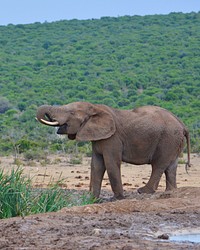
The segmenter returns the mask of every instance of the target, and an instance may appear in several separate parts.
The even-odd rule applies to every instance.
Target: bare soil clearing
[[[189,171],[189,176],[185,171],[184,165],[180,164],[178,168],[177,179],[178,188],[175,192],[165,193],[165,178],[163,177],[161,181],[157,192],[153,195],[141,195],[137,193],[137,188],[147,183],[151,170],[150,166],[146,165],[142,166],[134,166],[123,163],[122,170],[122,175],[126,199],[114,202],[108,202],[80,207],[64,208],[60,211],[55,213],[40,214],[21,218],[15,218],[0,220],[0,249],[110,249],[121,249],[125,250],[138,249],[200,249],[200,243],[184,242],[173,242],[164,238],[178,232],[196,232],[200,233],[200,155],[192,155],[192,162],[193,166]],[[25,162],[21,160],[21,164],[23,164],[25,174],[33,178],[33,182],[36,187],[45,187],[51,181],[56,181],[64,177],[64,187],[68,189],[84,190],[88,190],[90,174],[90,159],[84,159],[82,165],[73,165],[69,164],[69,159],[63,156],[48,156],[48,162]],[[107,176],[105,176],[102,188],[101,197],[106,199],[112,196],[111,188]],[[8,170],[14,167],[12,158],[7,158],[1,157],[1,166]]]

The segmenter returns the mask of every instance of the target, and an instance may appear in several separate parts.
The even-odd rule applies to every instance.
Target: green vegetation
[[[23,170],[19,168],[16,170],[12,170],[10,174],[5,173],[3,170],[0,170],[0,219],[18,216],[24,216],[32,214],[50,212],[57,211],[64,207],[68,207],[78,205],[83,205],[95,203],[95,200],[90,193],[74,194],[71,192],[66,193],[60,186],[62,186],[62,182],[61,180],[54,184],[49,183],[50,187],[46,189],[38,190],[32,188],[31,183],[31,179],[23,177]]]
[[[35,121],[35,115],[37,107],[43,104],[59,105],[75,101],[88,101],[94,103],[102,103],[116,108],[129,109],[142,105],[158,105],[168,109],[177,115],[190,129],[192,148],[193,152],[200,151],[200,34],[199,30],[200,14],[192,12],[187,14],[179,13],[172,13],[168,15],[136,16],[127,16],[115,18],[105,17],[98,20],[86,20],[82,21],[76,20],[47,23],[37,23],[25,25],[16,25],[0,26],[0,67],[1,71],[0,84],[0,129],[1,133],[0,148],[0,154],[7,154],[11,152],[22,153],[29,151],[63,151],[68,152],[70,146],[76,147],[75,141],[69,144],[55,134],[54,129],[43,126]],[[81,144],[82,151],[88,148],[87,144]]]

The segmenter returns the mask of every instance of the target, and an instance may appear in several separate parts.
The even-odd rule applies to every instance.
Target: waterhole
[[[200,233],[196,234],[198,233],[193,233],[195,234],[178,234],[170,237],[171,242],[172,241],[176,241],[180,242],[187,241],[195,243],[200,243]]]

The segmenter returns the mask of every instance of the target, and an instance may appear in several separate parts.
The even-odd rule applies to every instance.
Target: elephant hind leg
[[[169,191],[177,188],[176,181],[176,174],[178,161],[178,157],[176,160],[171,163],[166,167],[161,168],[157,166],[161,165],[159,164],[153,164],[152,167],[152,171],[151,176],[148,182],[145,186],[138,189],[138,192],[141,193],[154,193],[158,187],[159,182],[163,173],[165,173],[166,179],[166,191]]]
[[[176,160],[169,165],[165,171],[166,181],[166,191],[169,191],[177,188],[176,181],[176,176],[178,161],[178,157]]]
[[[141,193],[146,193],[153,194],[156,190],[158,187],[159,182],[163,173],[164,173],[164,170],[163,169],[158,167],[157,164],[153,164],[152,167],[152,172],[149,180],[147,184],[144,186],[138,189],[138,192]]]

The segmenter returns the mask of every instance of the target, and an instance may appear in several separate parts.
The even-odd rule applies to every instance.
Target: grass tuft
[[[19,216],[25,217],[24,216],[32,214],[50,212],[57,211],[64,207],[69,207],[79,205],[79,206],[93,203],[96,201],[91,194],[87,192],[79,194],[65,190],[61,188],[61,180],[54,184],[49,183],[49,188],[45,189],[33,189],[31,179],[23,176],[23,170],[19,167],[15,170],[13,169],[10,174],[4,172],[4,170],[0,170],[0,219]]]

